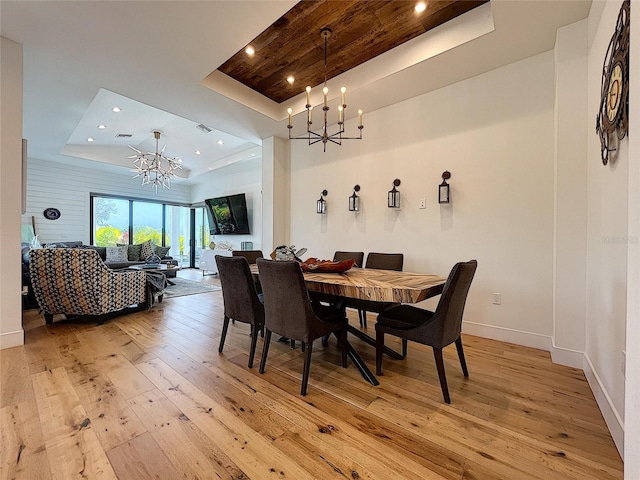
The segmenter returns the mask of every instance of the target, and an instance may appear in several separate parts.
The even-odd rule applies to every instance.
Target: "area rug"
[[[164,298],[170,298],[204,293],[221,290],[220,287],[177,277],[168,279],[176,285],[170,285],[165,288]]]

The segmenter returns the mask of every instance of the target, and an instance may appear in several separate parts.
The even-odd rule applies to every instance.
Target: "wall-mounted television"
[[[215,235],[240,234],[250,234],[250,230],[245,193],[232,195],[208,199],[205,200],[209,219],[210,230],[210,234]]]

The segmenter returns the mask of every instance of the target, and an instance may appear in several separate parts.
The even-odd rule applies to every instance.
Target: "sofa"
[[[43,248],[74,248],[88,249],[97,251],[100,258],[108,268],[114,270],[125,269],[134,265],[144,264],[146,260],[141,260],[139,254],[136,260],[135,254],[137,249],[136,245],[127,246],[128,253],[127,260],[112,261],[107,259],[107,247],[101,247],[89,245],[84,245],[82,241],[67,241],[63,242],[53,242],[44,244]],[[22,286],[27,288],[27,294],[24,298],[24,304],[25,308],[37,308],[38,304],[34,294],[30,278],[30,260],[29,256],[30,246],[28,243],[22,243],[21,249],[22,267]],[[152,253],[162,248],[164,255],[161,259],[161,263],[178,266],[178,262],[166,254],[168,247],[152,247]],[[131,248],[131,255],[128,254]],[[175,271],[172,275],[175,276]]]
[[[149,308],[153,303],[151,290],[148,288],[147,275],[145,271],[126,270],[116,271],[109,269],[99,257],[97,252],[89,249],[71,248],[42,248],[29,251],[29,268],[33,291],[47,323],[52,324],[54,315],[61,314],[67,316],[96,316],[101,317]]]

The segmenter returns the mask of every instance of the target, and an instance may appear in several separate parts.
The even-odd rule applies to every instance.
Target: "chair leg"
[[[265,339],[263,347],[262,356],[259,369],[259,373],[263,374],[265,370],[266,362],[267,357],[271,338],[271,331],[268,329],[266,329]]]
[[[402,341],[402,357],[405,358],[406,358],[408,350],[408,342],[406,338],[403,338]]]
[[[301,391],[301,395],[304,396],[307,394],[307,387],[309,375],[310,365],[311,361],[312,347],[313,342],[309,342],[306,348],[304,364],[302,382]]]
[[[223,327],[219,346],[219,353],[222,353],[223,351],[224,344],[229,324],[229,320],[230,320],[228,316],[224,315]]]
[[[455,341],[463,373],[465,378],[468,378],[469,376],[462,344],[461,337],[460,337]]]
[[[301,342],[301,349],[304,354],[305,351],[305,342]]]
[[[52,314],[44,314],[45,322],[47,325],[51,325],[53,323],[53,319],[54,315]]]
[[[436,364],[441,386],[442,391],[444,399],[447,404],[450,404],[450,400],[443,360],[442,349],[434,348],[433,349]]]
[[[295,349],[296,347],[296,345],[295,340],[291,339],[290,342],[291,349]]]
[[[253,368],[253,365],[257,343],[258,334],[259,328],[258,330],[257,326],[253,325],[251,336],[251,342],[249,358],[248,363],[248,368]]]
[[[359,322],[361,327],[365,326],[364,325],[363,316],[363,310],[359,309],[358,310]]]
[[[382,359],[384,344],[384,332],[382,331],[376,330],[376,375],[382,375]]]
[[[342,358],[342,366],[347,369],[348,363],[348,352],[347,335],[348,331],[346,325],[345,327],[341,329],[341,336]]]
[[[367,328],[367,312],[366,310],[362,310],[362,323],[364,328]]]

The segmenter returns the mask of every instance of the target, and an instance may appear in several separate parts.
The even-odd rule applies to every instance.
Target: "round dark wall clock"
[[[61,214],[59,210],[55,208],[46,208],[43,213],[44,217],[50,220],[55,220],[59,219]]]
[[[628,102],[629,92],[628,88],[629,70],[629,39],[630,17],[630,0],[624,0],[617,19],[616,28],[606,52],[602,74],[600,106],[596,121],[596,130],[599,136],[601,144],[601,158],[604,165],[608,164],[609,160],[614,161],[617,155],[617,143],[628,134]]]

